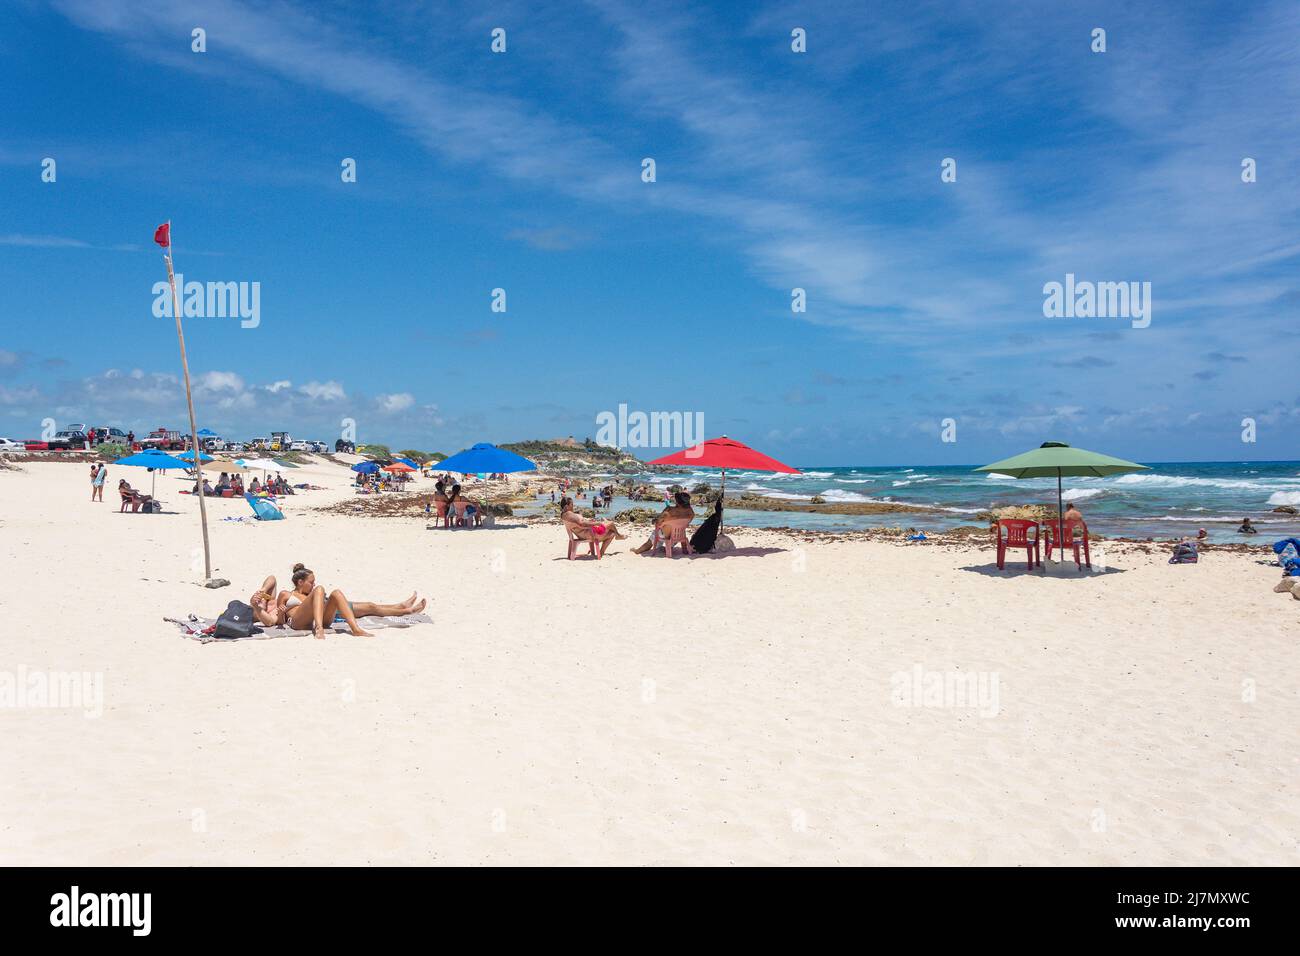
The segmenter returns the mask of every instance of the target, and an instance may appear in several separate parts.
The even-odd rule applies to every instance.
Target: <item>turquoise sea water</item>
[[[1081,508],[1090,527],[1110,536],[1169,538],[1207,529],[1213,541],[1251,541],[1257,544],[1300,533],[1300,518],[1271,512],[1278,505],[1300,506],[1300,461],[1278,462],[1149,463],[1151,471],[1105,478],[1067,478],[1063,480],[1064,498]],[[727,524],[755,526],[785,526],[833,530],[902,525],[937,530],[976,522],[977,511],[1013,504],[1056,503],[1056,479],[1018,479],[972,472],[971,467],[834,467],[801,466],[801,475],[778,475],[754,472],[728,472],[728,493],[751,490],[764,495],[806,501],[819,494],[828,501],[891,501],[943,508],[937,515],[892,514],[869,516],[727,511]],[[654,472],[637,478],[664,488],[676,482],[690,488],[701,482],[718,485],[719,472],[702,469],[671,474]],[[1243,517],[1249,517],[1261,533],[1252,536],[1235,533]]]

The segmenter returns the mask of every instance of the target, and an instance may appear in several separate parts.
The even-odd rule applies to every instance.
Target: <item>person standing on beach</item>
[[[101,462],[96,466],[92,466],[92,501],[103,501],[103,488],[108,474],[106,465]]]

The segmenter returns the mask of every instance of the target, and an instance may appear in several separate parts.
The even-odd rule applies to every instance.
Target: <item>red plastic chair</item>
[[[1023,548],[1027,551],[1028,569],[1032,571],[1036,563],[1041,566],[1040,542],[1039,537],[1040,528],[1037,522],[1025,519],[1004,519],[997,522],[997,565],[999,569],[1005,569],[1006,550]]]
[[[1091,570],[1089,542],[1087,526],[1080,518],[1064,522],[1064,528],[1060,530],[1055,522],[1046,527],[1046,558],[1051,561],[1054,548],[1059,548],[1062,553],[1062,559],[1067,548],[1072,548],[1076,566],[1079,570],[1084,566]],[[1076,529],[1080,532],[1080,537],[1075,536]]]
[[[603,548],[597,551],[597,542],[592,534],[586,537],[579,536],[567,521],[564,526],[568,537],[568,550],[567,554],[568,560],[575,560],[579,546],[584,543],[588,545],[590,556],[598,560],[603,554]]]
[[[650,553],[653,555],[656,549],[662,545],[665,557],[675,557],[674,546],[679,547],[683,553],[692,554],[693,550],[685,533],[692,519],[687,518],[665,520],[662,530],[656,528],[654,540]]]

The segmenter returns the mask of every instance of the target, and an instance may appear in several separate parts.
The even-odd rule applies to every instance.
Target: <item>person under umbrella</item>
[[[761,471],[791,474],[802,473],[725,435],[646,463],[652,465],[672,465],[717,468],[722,470],[721,490],[712,514],[701,526],[691,538],[692,549],[700,553],[706,553],[713,549],[721,529],[726,473],[727,469]]]

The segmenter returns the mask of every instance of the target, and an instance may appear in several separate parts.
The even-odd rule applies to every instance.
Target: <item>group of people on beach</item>
[[[259,623],[268,627],[286,625],[296,630],[311,630],[316,638],[324,639],[326,627],[337,621],[345,622],[353,636],[374,636],[360,627],[357,618],[401,616],[423,612],[427,602],[414,593],[403,602],[388,604],[350,600],[338,589],[329,591],[317,584],[314,572],[298,562],[291,571],[292,589],[277,592],[277,581],[273,575],[267,577],[260,588],[252,595],[249,602]]]
[[[436,481],[433,502],[439,514],[448,516],[450,524],[453,514],[468,527],[477,527],[483,523],[484,509],[482,502],[465,495],[460,484],[452,482],[449,486],[450,475]]]
[[[573,498],[564,495],[559,502],[559,511],[561,520],[569,531],[582,540],[590,540],[599,545],[598,557],[603,556],[612,541],[626,538],[614,523],[598,521],[583,515],[576,509]],[[651,532],[645,542],[633,549],[633,553],[642,554],[652,550],[668,534],[667,523],[684,519],[689,523],[696,515],[691,503],[690,494],[684,491],[677,491],[667,505],[655,518]]]

